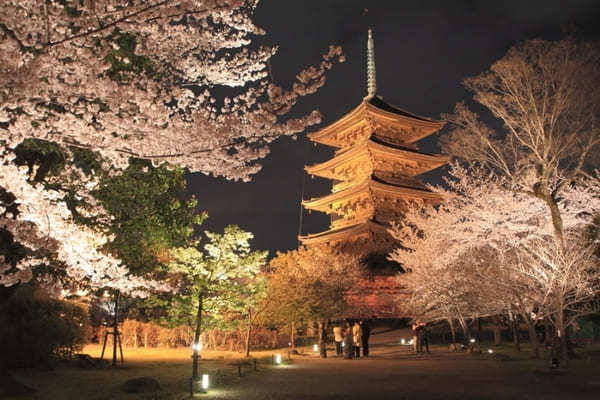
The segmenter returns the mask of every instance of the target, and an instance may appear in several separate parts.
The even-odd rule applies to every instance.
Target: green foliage
[[[0,305],[0,352],[11,366],[42,367],[51,367],[57,358],[63,358],[80,349],[87,341],[90,329],[87,308],[77,303],[48,298],[42,291],[36,291],[29,285],[21,285],[9,298]]]
[[[136,55],[135,50],[137,43],[135,36],[129,33],[123,33],[116,28],[108,38],[113,40],[116,46],[107,56],[107,60],[111,64],[110,68],[106,71],[107,76],[112,80],[123,83],[127,83],[132,80],[131,75],[141,74],[143,73],[151,78],[156,72],[151,60],[147,57]]]
[[[178,248],[171,252],[173,260],[170,265],[171,271],[182,276],[182,284],[180,290],[171,300],[167,318],[171,325],[187,324],[193,327],[196,322],[196,317],[199,305],[199,298],[202,297],[203,318],[202,323],[202,330],[211,327],[227,327],[230,314],[239,312],[255,303],[264,286],[260,278],[261,267],[266,263],[267,251],[251,251],[249,242],[253,237],[252,233],[246,232],[235,226],[231,225],[226,227],[223,234],[205,232],[209,242],[204,246],[204,252],[199,251],[196,247]]]
[[[363,270],[355,258],[350,256],[336,253],[326,248],[302,248],[296,250],[278,254],[270,263],[270,272],[268,278],[267,296],[269,300],[268,307],[265,314],[265,323],[281,326],[302,320],[315,320],[336,318],[342,316],[348,307],[346,294],[363,274]]]
[[[18,165],[27,165],[30,171],[33,171],[35,166],[37,169],[33,178],[35,182],[41,182],[49,175],[55,176],[60,174],[65,165],[66,161],[60,146],[52,142],[34,139],[25,139],[15,150],[16,158],[15,163]]]
[[[183,169],[170,169],[165,166],[155,168],[147,161],[132,159],[128,168],[120,175],[104,179],[94,195],[113,218],[105,228],[114,238],[109,245],[110,252],[118,256],[134,273],[143,273],[156,270],[168,262],[168,250],[172,247],[185,246],[194,232],[194,226],[202,223],[207,214],[197,214],[195,197],[189,198],[185,192],[186,186]]]

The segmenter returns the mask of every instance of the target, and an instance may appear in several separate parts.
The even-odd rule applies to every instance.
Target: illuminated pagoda
[[[372,33],[369,29],[367,49],[367,82],[368,94],[356,108],[337,121],[322,129],[309,135],[311,141],[336,148],[334,156],[328,161],[304,168],[309,174],[333,180],[331,193],[323,197],[302,201],[303,206],[307,209],[327,213],[332,220],[327,231],[298,237],[305,246],[333,246],[342,251],[351,251],[363,256],[372,253],[386,254],[394,248],[394,242],[388,231],[391,222],[400,220],[409,202],[438,204],[441,200],[440,194],[430,191],[417,177],[450,161],[448,156],[427,154],[418,151],[417,142],[441,129],[445,123],[422,117],[402,110],[383,101],[376,93],[375,58]]]

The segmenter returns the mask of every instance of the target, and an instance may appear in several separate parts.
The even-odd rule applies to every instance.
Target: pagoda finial
[[[372,31],[369,27],[368,33],[367,52],[367,98],[371,98],[375,96],[376,90],[376,79],[375,56],[374,42],[373,38]]]

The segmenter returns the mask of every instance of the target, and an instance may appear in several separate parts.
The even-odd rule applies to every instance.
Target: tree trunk
[[[557,324],[557,333],[560,345],[560,355],[561,363],[563,367],[567,367],[569,362],[568,351],[568,336],[566,330],[564,318],[564,309],[561,304],[561,308],[558,313]]]
[[[249,316],[249,320],[248,325],[246,338],[245,349],[245,356],[248,357],[250,356],[250,346],[252,329],[251,314]]]
[[[291,329],[290,336],[291,350],[295,350],[295,323],[293,322],[291,322]]]
[[[529,337],[532,348],[532,358],[539,359],[540,357],[538,341],[536,329],[536,323],[528,318],[526,320]]]
[[[544,332],[545,332],[544,342],[544,346],[550,347],[551,349],[553,342],[553,340],[555,333],[552,325],[551,322],[546,319],[544,324],[545,328]]]
[[[564,236],[563,229],[563,223],[561,213],[556,201],[552,197],[549,193],[545,198],[545,200],[550,210],[554,231],[554,235],[562,247],[564,243],[563,240]]]
[[[113,327],[113,349],[112,366],[115,367],[117,366],[117,345],[119,332],[118,331],[118,316],[120,291],[116,291],[114,297],[115,295],[115,305]]]
[[[501,321],[500,316],[493,316],[492,319],[493,327],[494,343],[495,347],[500,345],[502,341],[501,334]]]
[[[318,322],[318,339],[319,337],[318,343],[320,355],[321,358],[327,358],[327,350],[326,348],[327,338],[328,320],[322,320]]]
[[[192,379],[197,380],[199,377],[198,369],[199,349],[199,341],[200,337],[201,329],[203,302],[203,293],[198,294],[198,306],[196,318],[196,325],[194,334],[193,349],[193,362]]]
[[[453,321],[451,320],[453,319],[447,319],[447,321],[449,325],[451,333],[451,347],[454,349],[452,350],[457,350],[456,343],[456,333]]]
[[[516,351],[520,352],[520,341],[518,323],[517,319],[513,316],[511,314],[510,319],[510,324],[512,329],[513,337],[513,342]]]
[[[458,320],[460,325],[463,332],[463,342],[465,346],[469,346],[470,344],[471,334],[466,322],[460,315]]]

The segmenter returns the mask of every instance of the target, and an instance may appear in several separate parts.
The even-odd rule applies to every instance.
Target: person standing
[[[357,358],[361,357],[360,356],[360,349],[362,342],[362,328],[358,321],[355,321],[353,328],[353,340],[354,356]]]
[[[353,332],[352,327],[349,321],[348,321],[345,326],[344,335],[344,344],[343,348],[344,358],[347,359],[352,359],[353,357]]]
[[[370,320],[363,320],[362,322],[361,320],[362,332],[362,342],[363,356],[368,358],[369,354],[369,341],[371,330],[371,325]]]
[[[421,323],[423,324],[420,324],[419,333],[419,340],[420,352],[424,352],[424,348],[427,353],[429,353],[428,338],[429,340],[429,332],[427,327],[425,323]]]
[[[418,353],[420,349],[419,346],[419,342],[418,333],[419,325],[418,321],[413,322],[413,323],[411,327],[412,328],[412,332],[413,348],[415,353]]]
[[[344,339],[343,336],[343,331],[341,326],[338,322],[333,328],[334,338],[336,349],[336,353],[337,357],[342,356],[342,343]]]

